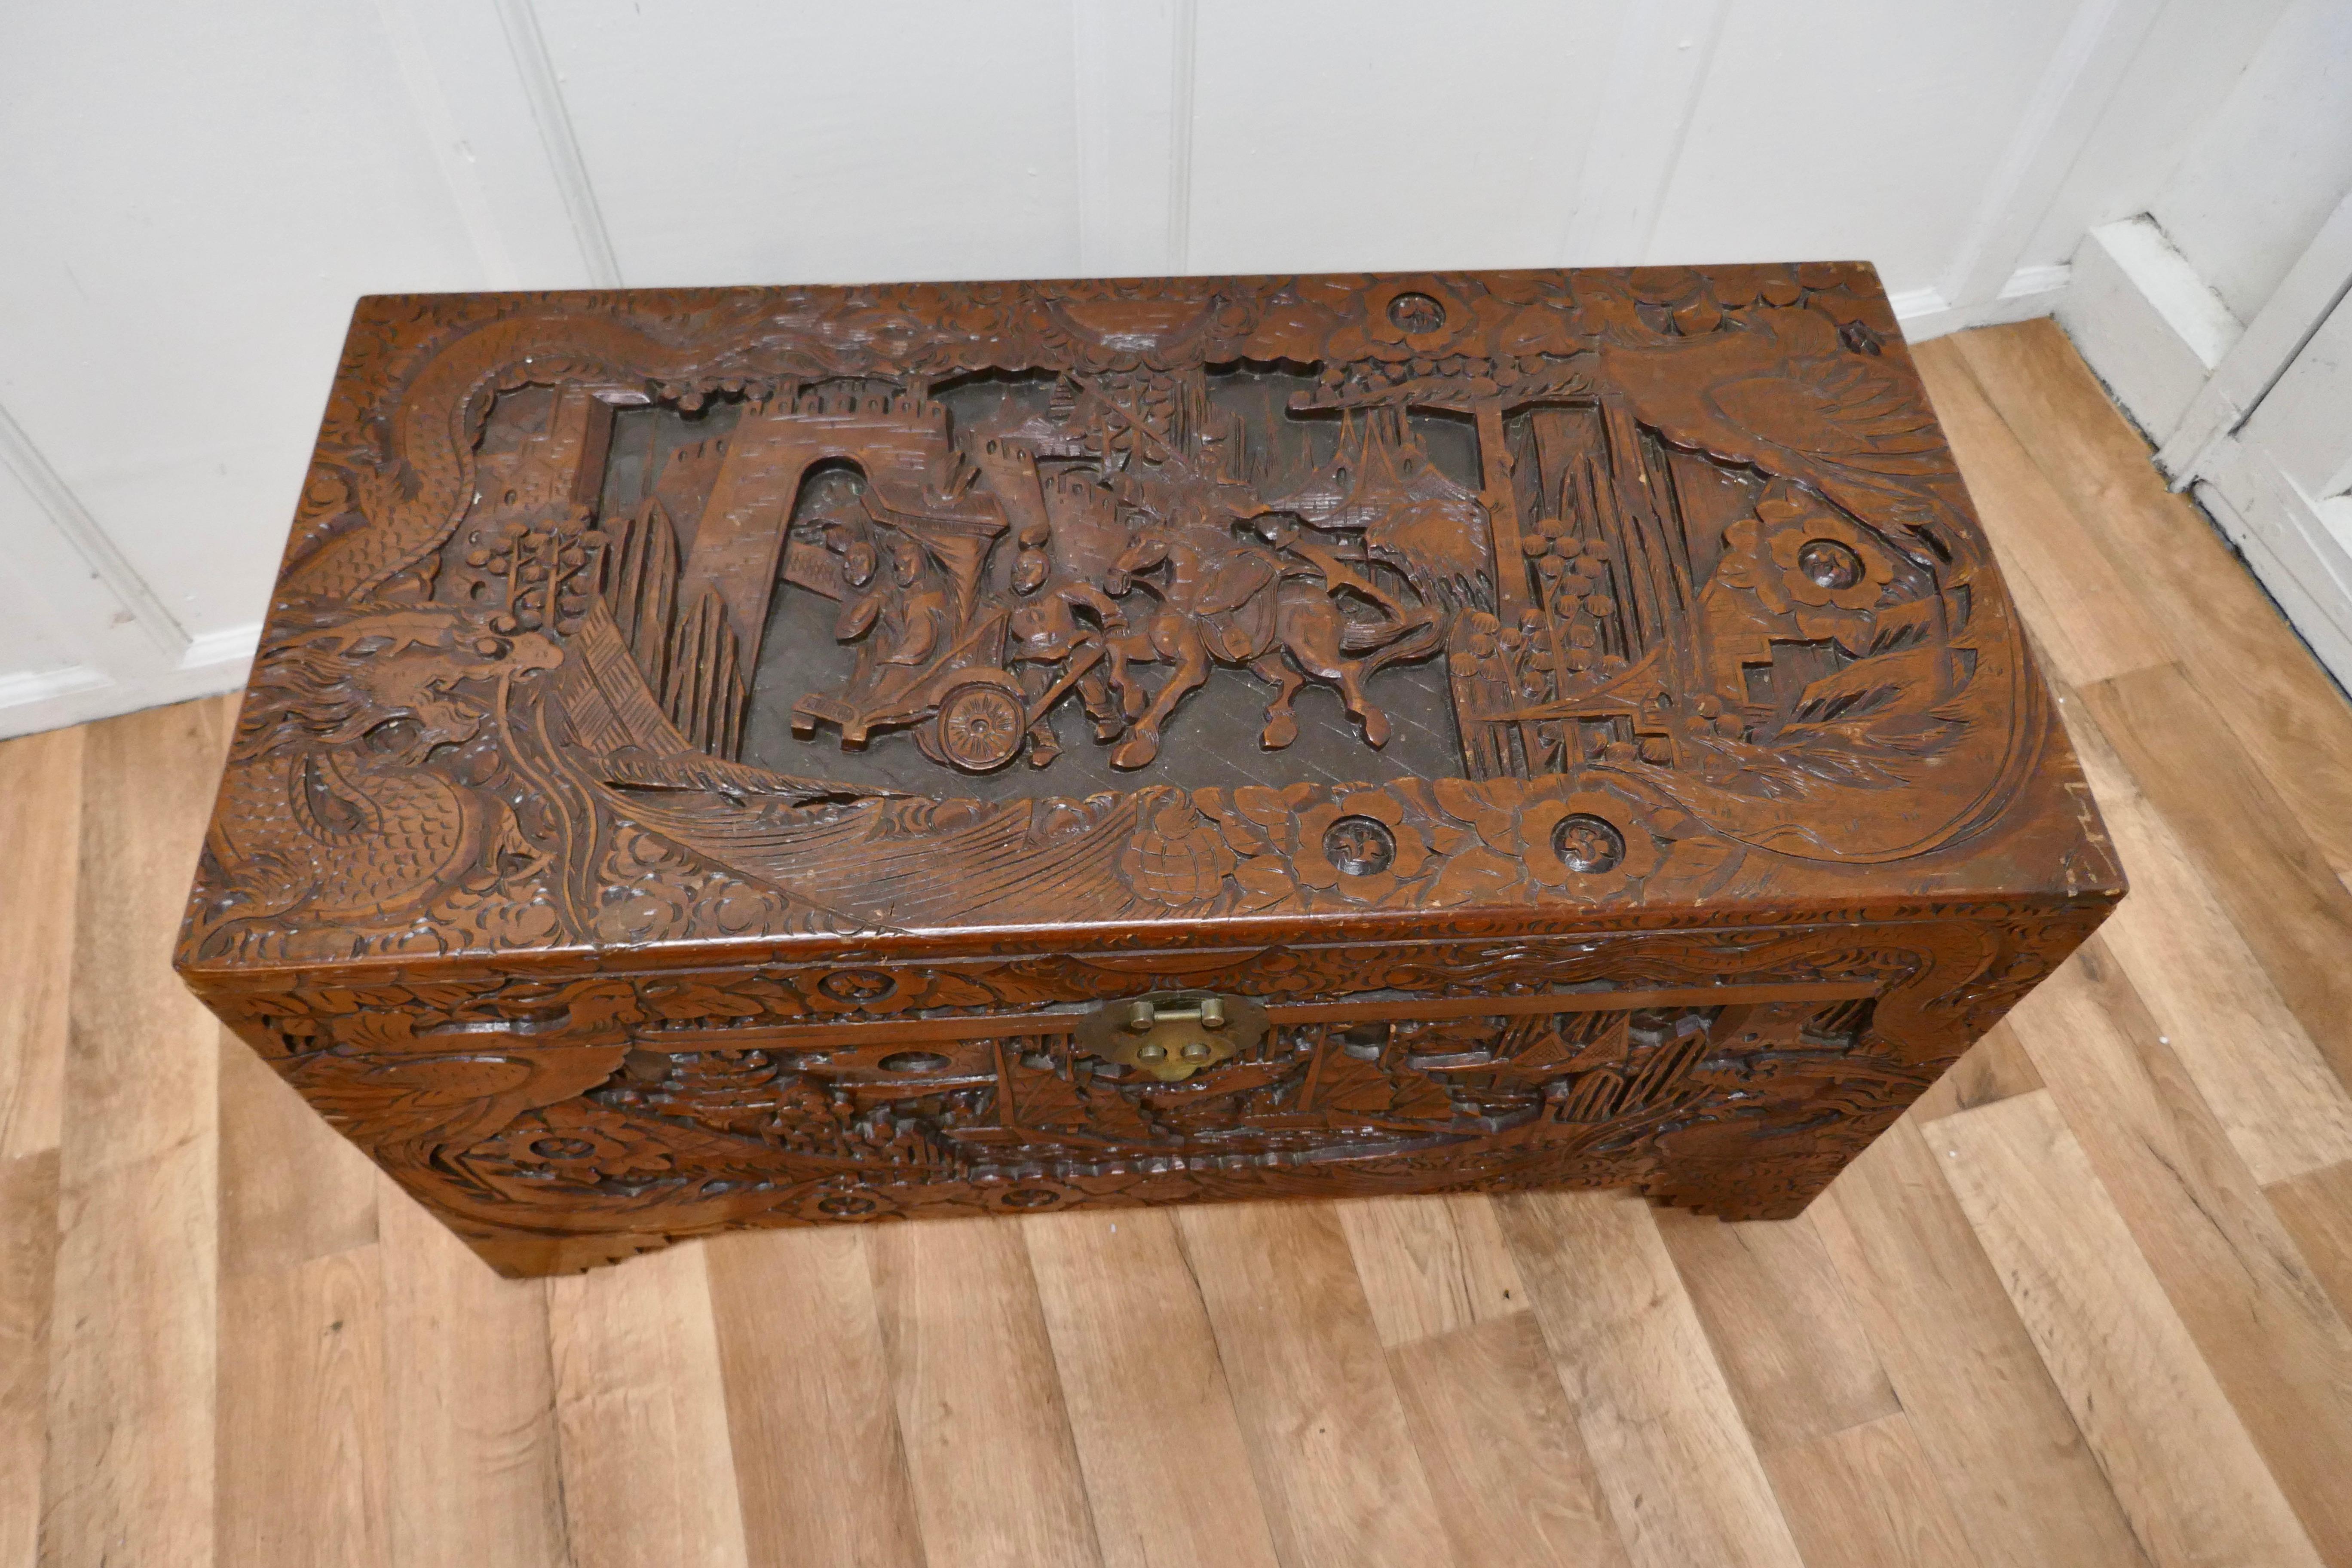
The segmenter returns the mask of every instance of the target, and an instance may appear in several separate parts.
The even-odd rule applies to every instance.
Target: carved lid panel
[[[1975,898],[2110,895],[2120,883],[1968,499],[1873,273],[1854,264],[1780,267],[370,299],[355,317],[206,847],[182,957],[194,968],[710,942],[1081,945],[1183,942],[1245,918],[1309,926],[1348,916],[1466,932]]]

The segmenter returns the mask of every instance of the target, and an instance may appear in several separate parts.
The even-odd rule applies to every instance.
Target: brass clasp
[[[1259,1043],[1268,1027],[1264,1009],[1252,999],[1197,992],[1159,994],[1107,1004],[1087,1016],[1075,1033],[1079,1052],[1142,1070],[1163,1083],[1181,1081]]]

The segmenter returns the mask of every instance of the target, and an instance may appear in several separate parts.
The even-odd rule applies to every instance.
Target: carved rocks
[[[730,1226],[1233,1197],[1620,1184],[1725,1215],[1790,1215],[2104,916],[2122,880],[1885,300],[1866,267],[1801,267],[369,299],[356,312],[193,893],[178,963],[191,984],[327,1115],[503,1270],[545,1273]]]

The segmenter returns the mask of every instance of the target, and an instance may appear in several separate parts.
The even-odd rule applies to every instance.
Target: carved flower
[[[1421,875],[1428,859],[1427,845],[1418,829],[1405,822],[1402,802],[1382,791],[1360,791],[1309,807],[1299,815],[1294,871],[1300,884],[1334,891],[1353,903],[1378,904],[1403,883]]]
[[[1417,355],[1438,353],[1476,321],[1475,312],[1432,276],[1381,280],[1369,288],[1364,294],[1364,333],[1372,342],[1401,347]]]
[[[1770,306],[1790,306],[1801,300],[1802,289],[1794,268],[1786,265],[1731,266],[1709,270],[1706,282],[1718,303],[1726,309],[1745,308],[1759,300]]]
[[[655,1135],[626,1117],[588,1101],[572,1100],[524,1114],[494,1138],[477,1147],[472,1156],[523,1175],[552,1176],[578,1184],[592,1184],[607,1177],[666,1173],[672,1166],[670,1154]]]
[[[1687,267],[1665,266],[1635,268],[1622,274],[1626,286],[1636,299],[1646,304],[1674,306],[1684,304],[1706,291],[1706,279],[1695,269]]]
[[[1753,516],[1726,529],[1724,552],[1702,599],[1717,665],[1714,699],[1733,705],[1740,699],[1739,663],[1770,659],[1770,644],[1796,634],[1795,640],[1833,640],[1856,658],[1869,653],[1884,613],[1877,604],[1894,577],[1894,559],[1874,536],[1778,482]],[[1734,730],[1729,723],[1716,726],[1727,736]]]
[[[1188,795],[1178,790],[1145,791],[1139,814],[1141,819],[1120,857],[1120,869],[1129,888],[1143,899],[1171,907],[1182,907],[1216,895],[1240,858],[1216,825],[1202,816]]]
[[[1597,900],[1613,897],[1656,869],[1662,858],[1640,815],[1615,795],[1588,789],[1529,802],[1519,810],[1517,821],[1518,852],[1528,876],[1546,885]]]
[[[1777,571],[1757,574],[1769,584],[1784,603],[1864,611],[1874,605],[1894,576],[1894,564],[1885,549],[1863,531],[1793,487],[1777,481],[1756,508],[1765,546]],[[1752,552],[1758,533],[1743,522],[1726,536],[1749,530],[1737,543]]]
[[[1895,574],[1885,552],[1859,530],[1839,519],[1823,515],[1810,519],[1802,527],[1786,530],[1775,535],[1770,547],[1789,596],[1799,603],[1864,611],[1874,606]]]

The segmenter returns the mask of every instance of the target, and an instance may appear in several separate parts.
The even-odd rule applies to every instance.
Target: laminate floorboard
[[[1612,1196],[1458,1197],[1000,1220],[723,1238],[552,1283],[503,1281],[346,1147],[181,990],[163,963],[235,704],[217,699],[0,744],[0,833],[16,879],[0,898],[0,1566],[309,1563],[587,1568],[599,1564],[1306,1564],[2063,1568],[2352,1563],[2352,710],[2193,505],[2175,496],[2054,326],[2034,321],[1929,344],[1920,360],[2136,885],[2097,943],[1988,1038],[1796,1223],[1728,1227]]]

